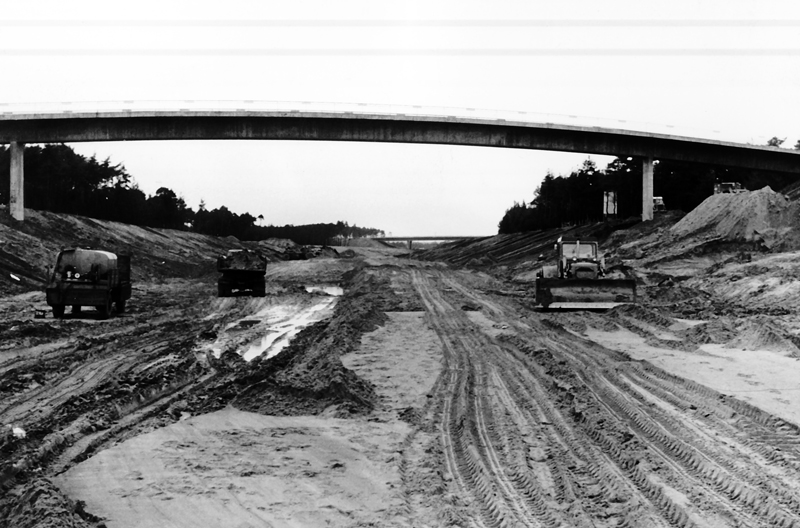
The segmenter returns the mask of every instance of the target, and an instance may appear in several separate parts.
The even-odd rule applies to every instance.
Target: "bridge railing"
[[[441,106],[424,106],[360,103],[288,101],[234,100],[125,100],[113,101],[40,102],[34,103],[0,103],[0,119],[12,119],[35,114],[72,114],[118,112],[178,112],[182,111],[209,112],[251,112],[324,113],[350,115],[406,116],[424,118],[477,119],[482,120],[604,128],[715,140],[759,144],[766,144],[767,138],[747,138],[735,137],[717,130],[709,130],[639,121],[589,117],[575,115],[477,108],[464,108]]]

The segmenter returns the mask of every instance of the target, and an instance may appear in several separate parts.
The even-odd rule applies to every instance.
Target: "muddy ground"
[[[798,220],[790,204],[766,191],[736,205],[749,216],[747,225],[721,217],[721,200],[745,200],[741,195],[716,198],[687,215],[671,214],[612,233],[604,244],[609,264],[637,279],[641,303],[600,312],[543,312],[535,308],[530,279],[536,257],[550,245],[549,234],[495,238],[415,255],[399,250],[360,247],[308,260],[284,260],[272,254],[266,297],[216,298],[214,270],[192,265],[191,251],[210,253],[238,241],[216,241],[212,252],[197,239],[162,272],[157,247],[140,245],[149,236],[130,227],[130,242],[146,264],[125,314],[100,321],[91,309],[56,321],[48,312],[40,289],[9,281],[0,300],[0,464],[0,526],[29,527],[247,526],[548,527],[800,527],[800,320],[798,314],[800,251],[784,227]],[[168,248],[181,248],[181,233],[160,232]],[[2,232],[7,241],[20,236],[19,227],[6,222]],[[4,272],[20,276],[18,262],[6,258]],[[752,226],[763,208],[766,221]],[[18,243],[18,261],[27,260]],[[35,223],[26,236],[37,238]]]

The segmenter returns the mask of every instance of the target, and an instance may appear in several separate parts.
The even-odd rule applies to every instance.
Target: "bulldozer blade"
[[[597,309],[608,308],[621,304],[636,302],[636,284],[634,280],[628,279],[573,279],[541,278],[536,281],[536,302],[546,309],[551,308],[570,308],[574,309],[591,308]]]

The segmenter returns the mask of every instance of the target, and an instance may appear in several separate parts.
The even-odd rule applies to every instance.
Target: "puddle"
[[[342,296],[344,292],[343,288],[339,286],[329,285],[317,285],[313,286],[309,285],[306,285],[305,288],[308,293],[312,293],[316,291],[320,291],[330,296]]]
[[[290,319],[286,319],[270,326],[267,330],[267,334],[262,338],[260,343],[251,346],[242,356],[247,362],[264,354],[269,358],[275,356],[288,345],[291,339],[305,327],[324,318],[322,312],[332,307],[336,303],[336,298],[328,298],[294,315]]]
[[[307,293],[320,292],[326,294],[317,296],[313,305],[301,310],[288,306],[268,306],[263,308],[256,313],[237,321],[230,323],[220,332],[220,336],[213,345],[205,347],[219,360],[222,350],[221,344],[230,340],[234,333],[252,328],[262,324],[265,328],[263,337],[248,347],[239,349],[238,353],[247,361],[266,354],[266,359],[275,356],[289,344],[290,340],[304,328],[329,316],[338,299],[345,292],[341,286],[324,285],[306,285],[305,289]]]

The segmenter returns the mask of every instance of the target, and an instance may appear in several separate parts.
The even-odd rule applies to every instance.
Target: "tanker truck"
[[[113,302],[117,313],[124,313],[126,302],[131,296],[130,255],[118,255],[105,251],[80,248],[67,248],[58,253],[55,266],[46,289],[46,300],[56,318],[63,317],[67,305],[72,306],[73,313],[80,313],[82,306],[92,306],[96,308],[101,319],[106,319],[111,315]]]

